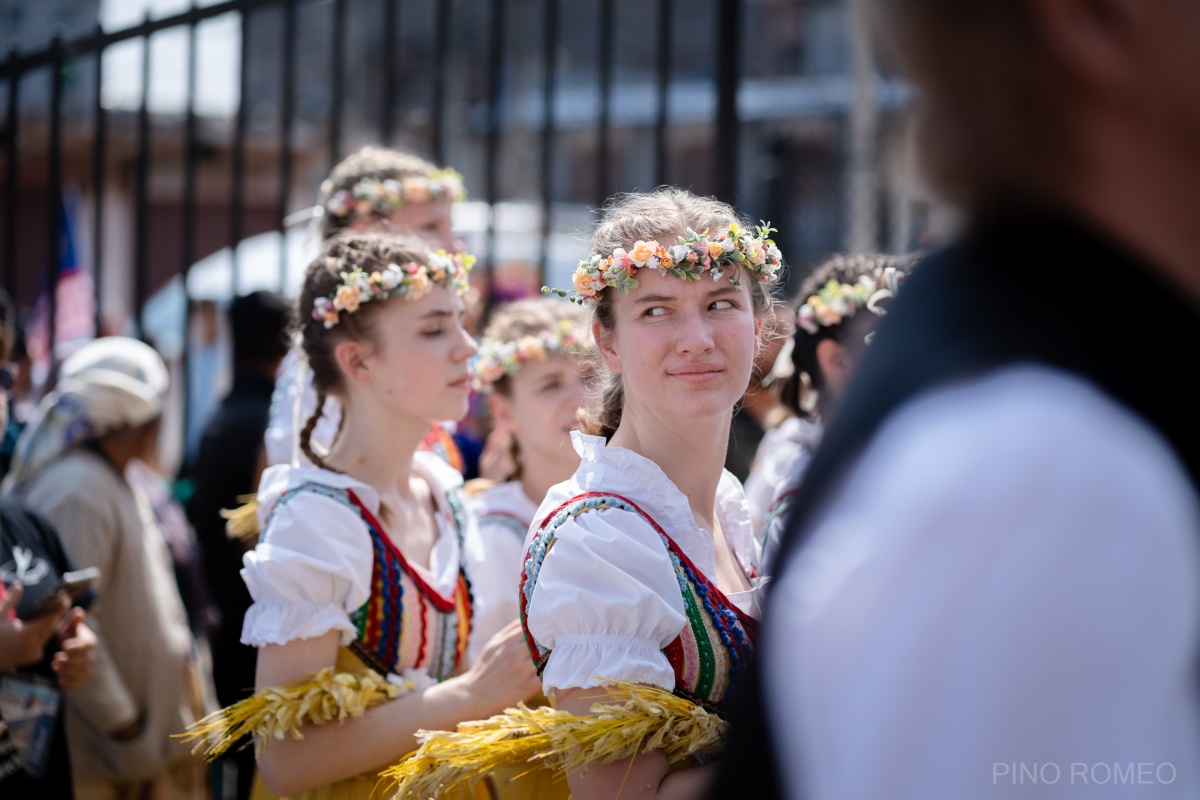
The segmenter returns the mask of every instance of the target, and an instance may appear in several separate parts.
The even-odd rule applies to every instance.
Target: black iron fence
[[[0,92],[5,97],[0,232],[3,284],[13,296],[30,305],[44,297],[48,353],[53,357],[62,313],[54,290],[64,266],[64,191],[78,186],[88,235],[72,242],[92,282],[89,331],[144,333],[141,310],[175,276],[181,276],[190,320],[188,273],[200,258],[229,246],[231,294],[245,285],[242,240],[271,229],[279,233],[278,286],[289,291],[285,218],[314,200],[318,179],[351,148],[371,141],[402,146],[458,168],[484,206],[478,240],[487,293],[500,295],[498,269],[510,256],[498,251],[499,208],[514,204],[534,221],[529,269],[534,286],[581,254],[561,246],[562,236],[586,223],[586,211],[616,191],[676,183],[738,203],[748,215],[773,221],[795,271],[846,245],[853,93],[851,22],[844,4],[835,0],[262,0],[225,0],[113,31],[101,29],[24,53],[15,45],[0,68]],[[869,134],[878,173],[869,203],[874,246],[901,250],[913,244],[922,220],[903,179],[900,114],[908,94],[899,82],[871,73],[872,97],[881,122]],[[197,110],[197,97],[222,64],[201,60],[198,33],[217,21],[236,22],[237,40],[215,57],[218,62],[239,61],[226,113]],[[156,107],[151,87],[164,76],[155,62],[153,42],[182,33],[186,43],[174,91],[183,102],[167,110]],[[115,82],[135,83],[141,81],[135,102],[111,103],[107,89]],[[138,43],[142,49],[136,67],[107,57]]]

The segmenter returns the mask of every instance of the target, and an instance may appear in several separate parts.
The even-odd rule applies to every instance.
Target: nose
[[[711,352],[715,345],[715,339],[709,323],[702,314],[694,310],[689,310],[683,315],[677,330],[676,351],[681,354],[692,355],[698,355]]]
[[[466,329],[459,323],[458,328],[460,336],[459,346],[455,350],[453,354],[454,361],[458,363],[469,360],[478,350],[478,344]]]

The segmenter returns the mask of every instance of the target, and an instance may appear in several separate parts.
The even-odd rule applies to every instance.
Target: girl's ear
[[[851,369],[847,352],[842,344],[831,338],[825,338],[818,343],[816,349],[817,360],[827,384],[836,392],[843,392],[849,381]]]
[[[371,372],[367,357],[368,353],[367,348],[363,342],[350,339],[346,339],[335,345],[333,352],[336,360],[341,371],[349,380],[364,384],[369,382],[371,378]]]
[[[592,325],[593,338],[597,345],[598,351],[609,369],[616,374],[622,373],[620,357],[616,352],[614,346],[615,335],[613,331],[606,328],[597,320],[593,320]]]

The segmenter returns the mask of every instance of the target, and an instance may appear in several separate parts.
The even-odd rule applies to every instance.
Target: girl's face
[[[613,302],[615,328],[607,332],[597,323],[593,330],[609,368],[623,375],[626,414],[693,421],[727,418],[747,389],[751,368],[759,348],[760,321],[754,317],[747,275],[737,287],[727,279],[686,281],[648,269],[638,272],[639,287],[624,296],[617,295]]]
[[[492,411],[498,425],[506,429],[516,438],[523,459],[526,463],[536,460],[564,463],[564,480],[579,462],[570,442],[570,431],[578,427],[576,410],[587,403],[590,371],[585,362],[562,355],[554,355],[547,358],[523,363],[517,373],[509,379],[510,391],[508,395],[493,394],[491,399]]]
[[[451,201],[445,200],[404,205],[391,213],[387,218],[391,226],[386,228],[397,233],[415,235],[425,240],[436,248],[441,248],[451,252],[463,250],[462,242],[455,237],[452,231],[451,210]],[[351,221],[350,227],[356,231],[370,230],[380,226],[378,218],[372,217],[357,217]]]
[[[373,345],[364,351],[362,382],[384,408],[428,421],[456,420],[467,413],[470,382],[467,362],[476,351],[476,344],[462,326],[463,304],[457,293],[440,286],[433,286],[425,296],[415,302],[399,299],[384,301],[375,320]]]

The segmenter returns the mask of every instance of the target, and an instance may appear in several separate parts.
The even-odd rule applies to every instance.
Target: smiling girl
[[[592,238],[592,253],[573,279],[578,294],[594,306],[593,335],[610,376],[596,413],[574,440],[582,462],[570,480],[551,489],[529,534],[522,584],[523,619],[547,694],[565,711],[586,715],[603,680],[658,686],[725,717],[753,649],[758,605],[758,554],[741,484],[723,468],[733,408],[746,390],[769,300],[766,286],[775,279],[782,258],[765,233],[744,231],[730,206],[676,189],[623,196],[610,201]],[[669,772],[667,757],[652,751],[568,774],[575,798],[693,797],[702,794],[711,774],[707,766]]]
[[[313,466],[278,465],[265,471],[259,493],[263,538],[246,558],[243,577],[255,601],[244,621],[243,642],[258,648],[257,695],[228,710],[219,724],[225,731],[252,712],[266,715],[255,727],[261,778],[279,795],[315,798],[366,798],[375,788],[377,769],[416,747],[415,732],[488,715],[536,692],[537,684],[515,622],[479,646],[486,633],[473,624],[472,582],[486,561],[471,517],[463,507],[459,474],[435,455],[417,450],[432,420],[459,418],[466,411],[470,382],[467,364],[477,347],[462,326],[462,299],[471,257],[428,252],[420,243],[372,234],[349,234],[334,238],[308,272],[300,299],[302,347],[312,371],[318,406],[301,431],[300,444]],[[327,451],[312,442],[312,432],[326,398],[333,396],[343,405],[342,425]],[[479,658],[468,665],[469,654],[478,648]]]

